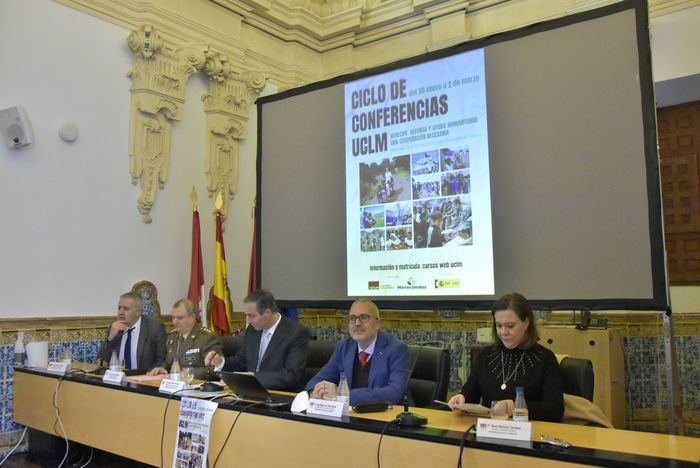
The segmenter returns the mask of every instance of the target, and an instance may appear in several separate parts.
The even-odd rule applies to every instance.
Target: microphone
[[[207,382],[217,382],[221,380],[220,376],[216,374],[214,370],[214,366],[210,363],[206,368],[207,372],[203,378],[201,379]]]
[[[429,420],[425,417],[418,414],[409,412],[408,401],[409,382],[418,359],[422,347],[434,343],[422,343],[419,344],[408,375],[403,397],[403,403],[404,405],[403,412],[399,413],[395,418],[398,426],[405,427],[420,427],[426,425]]]

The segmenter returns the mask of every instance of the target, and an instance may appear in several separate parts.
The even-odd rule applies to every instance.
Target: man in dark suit
[[[407,345],[380,331],[381,323],[377,306],[371,301],[359,298],[351,307],[348,317],[350,337],[339,342],[328,363],[305,385],[313,398],[323,398],[324,394],[335,395],[341,374],[345,374],[350,388],[350,405],[367,401],[384,401],[390,404],[398,404],[402,402],[410,372],[409,353]]]
[[[129,292],[121,295],[119,300],[117,320],[111,324],[108,333],[107,339],[102,345],[97,357],[104,362],[109,362],[113,351],[117,352],[119,361],[123,363],[126,369],[141,369],[145,371],[163,365],[166,353],[165,348],[165,330],[163,324],[157,318],[151,319],[142,316],[142,300],[138,294]]]
[[[215,353],[210,353],[205,361],[214,365],[216,370],[233,371],[245,371],[253,373],[265,387],[277,390],[296,391],[302,388],[308,353],[308,343],[310,336],[308,330],[296,322],[290,320],[280,314],[273,295],[268,291],[260,289],[252,292],[244,299],[244,310],[248,326],[245,333],[243,345],[235,355],[225,359]]]

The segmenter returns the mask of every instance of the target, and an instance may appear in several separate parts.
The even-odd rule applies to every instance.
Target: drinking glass
[[[191,367],[183,367],[181,370],[180,375],[181,379],[188,385],[190,385],[194,378],[194,369]]]
[[[499,405],[499,401],[494,399],[491,403],[491,408],[490,415],[491,419],[495,419],[504,420],[508,419],[507,408],[507,404],[504,402],[500,402],[503,403]]]
[[[65,350],[64,350],[61,358],[61,362],[67,363],[69,368],[72,362],[72,353],[70,348],[65,348]]]

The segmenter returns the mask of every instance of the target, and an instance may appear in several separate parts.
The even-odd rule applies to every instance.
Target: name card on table
[[[65,374],[69,367],[69,363],[65,362],[57,362],[53,361],[55,362],[49,362],[47,367],[47,371],[49,372],[56,373]]]
[[[105,370],[103,378],[103,382],[117,384],[121,384],[125,378],[125,374],[123,371]]]
[[[318,399],[313,399],[309,399],[306,413],[311,414],[335,417],[339,418],[342,417],[345,404],[345,402],[339,401],[334,401]]]
[[[532,425],[530,422],[519,422],[507,420],[492,419],[482,418],[478,418],[476,427],[477,429],[477,437],[483,437],[523,441],[531,441]]]
[[[163,393],[167,393],[171,394],[180,391],[184,390],[186,387],[186,382],[182,380],[163,379],[160,384],[159,391]]]

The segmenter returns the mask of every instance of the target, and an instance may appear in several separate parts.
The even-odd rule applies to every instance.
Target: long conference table
[[[462,461],[463,466],[504,466],[535,467],[587,465],[606,466],[648,466],[697,467],[700,460],[700,439],[650,433],[533,421],[532,442],[515,442],[476,438],[472,433],[463,438],[466,429],[476,423],[476,418],[446,411],[417,408],[412,410],[429,418],[427,427],[412,429],[399,428],[394,424],[385,426],[401,409],[397,408],[379,413],[351,414],[341,419],[315,417],[283,410],[220,402],[211,422],[209,454],[210,464],[224,445],[217,467],[293,467],[326,466],[356,468],[377,466],[377,450],[382,430],[386,429],[381,445],[380,460],[382,467],[457,467],[461,441],[464,446]],[[171,466],[179,414],[179,397],[160,393],[157,387],[147,382],[135,383],[107,384],[95,375],[69,373],[62,377],[39,369],[24,368],[14,370],[14,421],[43,432],[64,437],[58,426],[53,400],[55,394],[65,432],[70,440],[155,466]],[[572,444],[569,448],[555,447],[539,442],[542,433],[561,438]],[[225,440],[235,419],[244,408],[228,440]]]

